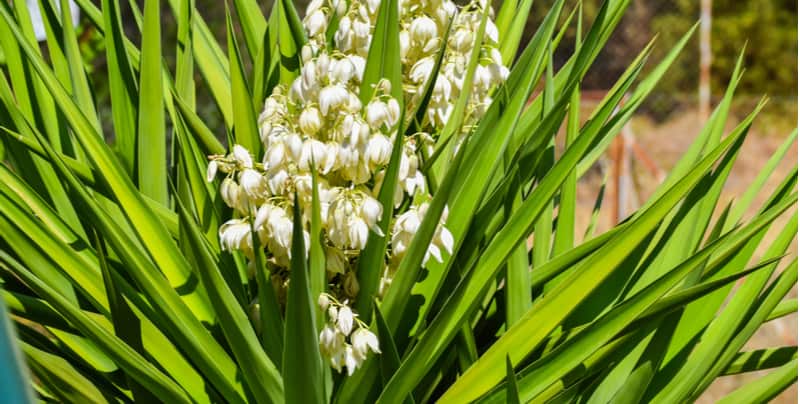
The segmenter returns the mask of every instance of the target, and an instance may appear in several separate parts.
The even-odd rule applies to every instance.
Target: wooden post
[[[710,116],[711,90],[711,71],[712,55],[711,42],[712,8],[712,0],[701,0],[700,5],[701,8],[700,13],[700,65],[699,88],[699,117],[701,121],[705,121]]]

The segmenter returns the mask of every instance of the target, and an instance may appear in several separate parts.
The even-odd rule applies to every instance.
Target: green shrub
[[[35,42],[24,2],[0,3],[0,41],[7,63],[0,85],[5,165],[0,165],[0,263],[5,302],[12,313],[39,398],[67,402],[144,401],[185,402],[520,402],[685,402],[697,398],[717,377],[772,368],[777,370],[729,395],[730,402],[766,401],[792,384],[797,376],[796,346],[743,351],[744,344],[764,322],[796,312],[796,300],[782,300],[797,281],[796,261],[784,259],[797,231],[796,169],[773,191],[762,187],[797,135],[793,132],[745,193],[731,203],[720,201],[720,193],[761,105],[723,137],[734,91],[743,74],[742,60],[731,66],[733,81],[708,123],[651,198],[627,219],[601,234],[575,227],[577,181],[589,170],[674,62],[694,30],[688,31],[660,61],[647,61],[654,45],[647,45],[585,122],[579,118],[580,82],[619,22],[629,0],[606,0],[588,27],[559,0],[517,56],[531,1],[505,1],[495,15],[476,0],[463,7],[451,24],[452,3],[383,1],[313,4],[303,21],[290,1],[279,0],[265,17],[254,0],[233,0],[236,19],[227,13],[227,42],[218,44],[192,1],[169,0],[177,25],[177,43],[161,43],[160,2],[146,0],[142,12],[131,2],[143,36],[139,48],[122,31],[119,2],[79,0],[83,12],[104,39],[113,121],[101,122],[72,25],[51,1],[42,1],[49,36],[44,50]],[[222,143],[197,114],[196,85],[211,94],[228,133]],[[574,55],[556,72],[551,54],[572,24],[579,34]],[[329,77],[314,76],[310,68],[333,61],[353,63],[323,70]],[[566,120],[564,153],[556,153],[556,134]],[[368,129],[337,132],[347,118]],[[760,192],[772,193],[763,207],[750,207]],[[783,229],[767,233],[788,212],[795,212]],[[163,60],[175,48],[174,72]],[[337,30],[359,19],[368,27]]]

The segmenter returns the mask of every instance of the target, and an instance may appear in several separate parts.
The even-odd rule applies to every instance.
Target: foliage
[[[715,112],[651,199],[624,221],[603,234],[574,227],[576,185],[675,62],[694,31],[690,29],[658,59],[649,43],[622,73],[588,121],[578,116],[581,86],[631,1],[607,0],[591,15],[557,1],[515,59],[532,1],[505,1],[496,14],[499,51],[511,70],[504,83],[491,86],[492,99],[481,118],[466,126],[469,86],[454,100],[454,111],[441,128],[424,120],[434,80],[426,81],[420,100],[405,104],[394,140],[400,142],[427,127],[433,140],[431,152],[415,151],[432,199],[385,292],[359,296],[360,319],[380,343],[351,376],[326,367],[316,345],[325,323],[311,290],[331,288],[316,275],[326,274],[316,169],[312,170],[310,216],[306,223],[297,202],[292,207],[287,290],[272,285],[271,248],[250,251],[222,248],[219,227],[234,214],[218,191],[221,181],[207,182],[208,156],[230,156],[243,161],[233,142],[260,147],[257,119],[265,97],[280,83],[293,83],[307,59],[301,53],[307,38],[292,2],[280,0],[263,16],[255,0],[233,0],[236,19],[228,12],[226,47],[216,40],[192,0],[169,0],[169,10],[177,24],[176,42],[160,41],[164,13],[158,0],[145,0],[143,11],[131,2],[145,46],[139,48],[124,34],[118,0],[77,1],[105,43],[114,144],[107,143],[109,122],[101,119],[70,18],[48,0],[42,2],[49,33],[44,52],[35,42],[24,2],[0,3],[0,43],[8,63],[0,79],[0,105],[4,164],[0,165],[0,269],[4,300],[12,313],[39,398],[67,402],[368,402],[569,401],[681,402],[694,400],[719,376],[776,368],[774,372],[734,393],[728,400],[767,400],[793,383],[797,376],[796,346],[744,352],[744,344],[764,322],[796,311],[796,302],[782,300],[797,282],[797,260],[784,257],[797,232],[796,169],[774,189],[763,189],[767,179],[797,136],[794,131],[746,192],[731,202],[720,201],[720,193],[762,103],[726,135],[725,126],[735,89],[744,79],[742,58],[726,66],[733,78]],[[367,51],[365,74],[373,84],[386,77],[397,90],[398,45],[390,52]],[[231,146],[222,145],[197,113],[197,86],[212,96]],[[380,8],[373,45],[392,44],[398,16],[387,1]],[[438,260],[424,260],[442,221],[452,236],[452,249]],[[573,51],[558,70],[552,58],[569,26],[577,33]],[[356,259],[396,248],[375,231]],[[376,280],[383,266],[358,266],[357,278]],[[465,78],[476,75],[481,46],[474,47]],[[411,202],[408,195],[398,208],[381,197],[386,212],[401,213]],[[750,206],[762,191],[772,195],[763,206]],[[399,173],[400,158],[391,158],[385,172]],[[783,228],[768,232],[785,215],[793,216]],[[473,40],[482,45],[485,17]],[[164,63],[164,54],[175,52],[174,68]],[[556,136],[566,120],[566,139]],[[384,231],[392,215],[381,216]]]

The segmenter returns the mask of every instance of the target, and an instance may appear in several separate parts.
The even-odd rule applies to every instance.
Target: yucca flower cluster
[[[235,210],[235,217],[219,227],[221,246],[228,251],[239,250],[252,260],[256,249],[264,249],[278,297],[286,295],[293,229],[292,211],[296,195],[303,217],[303,232],[308,248],[314,172],[320,203],[329,291],[318,298],[320,307],[329,319],[320,334],[320,348],[337,371],[345,367],[350,375],[365,359],[369,351],[380,352],[376,337],[349,307],[359,292],[357,261],[371,232],[384,235],[378,224],[385,208],[396,211],[390,228],[390,247],[379,292],[383,294],[425,215],[430,197],[422,169],[423,148],[430,148],[435,140],[432,134],[445,125],[465,84],[470,84],[470,100],[461,134],[466,134],[491,101],[490,91],[507,77],[508,69],[503,66],[497,46],[497,28],[488,20],[481,60],[472,83],[464,83],[466,69],[485,4],[472,2],[460,10],[452,1],[400,2],[401,30],[400,35],[404,101],[391,98],[392,84],[387,80],[378,81],[368,99],[359,94],[380,1],[312,1],[303,22],[309,41],[301,51],[302,65],[299,75],[289,87],[278,85],[266,100],[258,122],[265,153],[259,157],[237,144],[228,156],[211,156],[208,174],[209,182],[220,172],[225,174],[220,191],[224,202]],[[383,206],[376,198],[392,153],[401,114],[401,103],[410,109],[421,100],[419,96],[433,70],[435,58],[442,46],[447,46],[427,112],[426,131],[403,138],[394,206]],[[444,252],[452,253],[453,237],[445,226],[445,213],[426,254],[425,264],[431,256],[441,263]],[[332,50],[326,43],[326,32],[335,12],[339,20]],[[441,41],[449,25],[452,31],[446,44]]]

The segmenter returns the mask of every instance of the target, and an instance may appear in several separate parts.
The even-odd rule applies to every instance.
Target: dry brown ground
[[[662,170],[667,171],[684,152],[699,131],[700,122],[696,113],[689,112],[678,115],[661,124],[656,124],[644,117],[634,118],[630,127],[638,144],[645,150]],[[723,192],[721,205],[743,193],[758,173],[762,166],[789,134],[789,129],[783,132],[787,125],[772,125],[762,122],[754,126],[744,145]],[[753,349],[778,346],[797,345],[797,313],[765,324],[744,349]],[[585,229],[601,180],[600,172],[590,172],[582,179],[579,188],[579,204],[577,222],[578,229]],[[756,378],[760,374],[746,374],[721,378],[699,399],[698,403],[712,403],[743,384]],[[768,198],[769,194],[797,163],[797,148],[795,144],[769,179],[764,192],[755,199],[750,215]],[[640,164],[634,163],[633,170],[640,200],[644,201],[659,183]],[[773,401],[775,403],[798,403],[798,392],[796,384]],[[611,217],[608,204],[606,202],[598,224],[598,230],[602,231],[611,227]],[[767,238],[776,236],[791,215],[787,213],[768,233]],[[797,256],[797,243],[791,247],[791,256]],[[728,126],[732,129],[737,122],[732,119]],[[793,125],[793,117],[783,118]],[[790,294],[794,297],[798,296],[796,288]],[[781,127],[781,133],[770,128]]]

